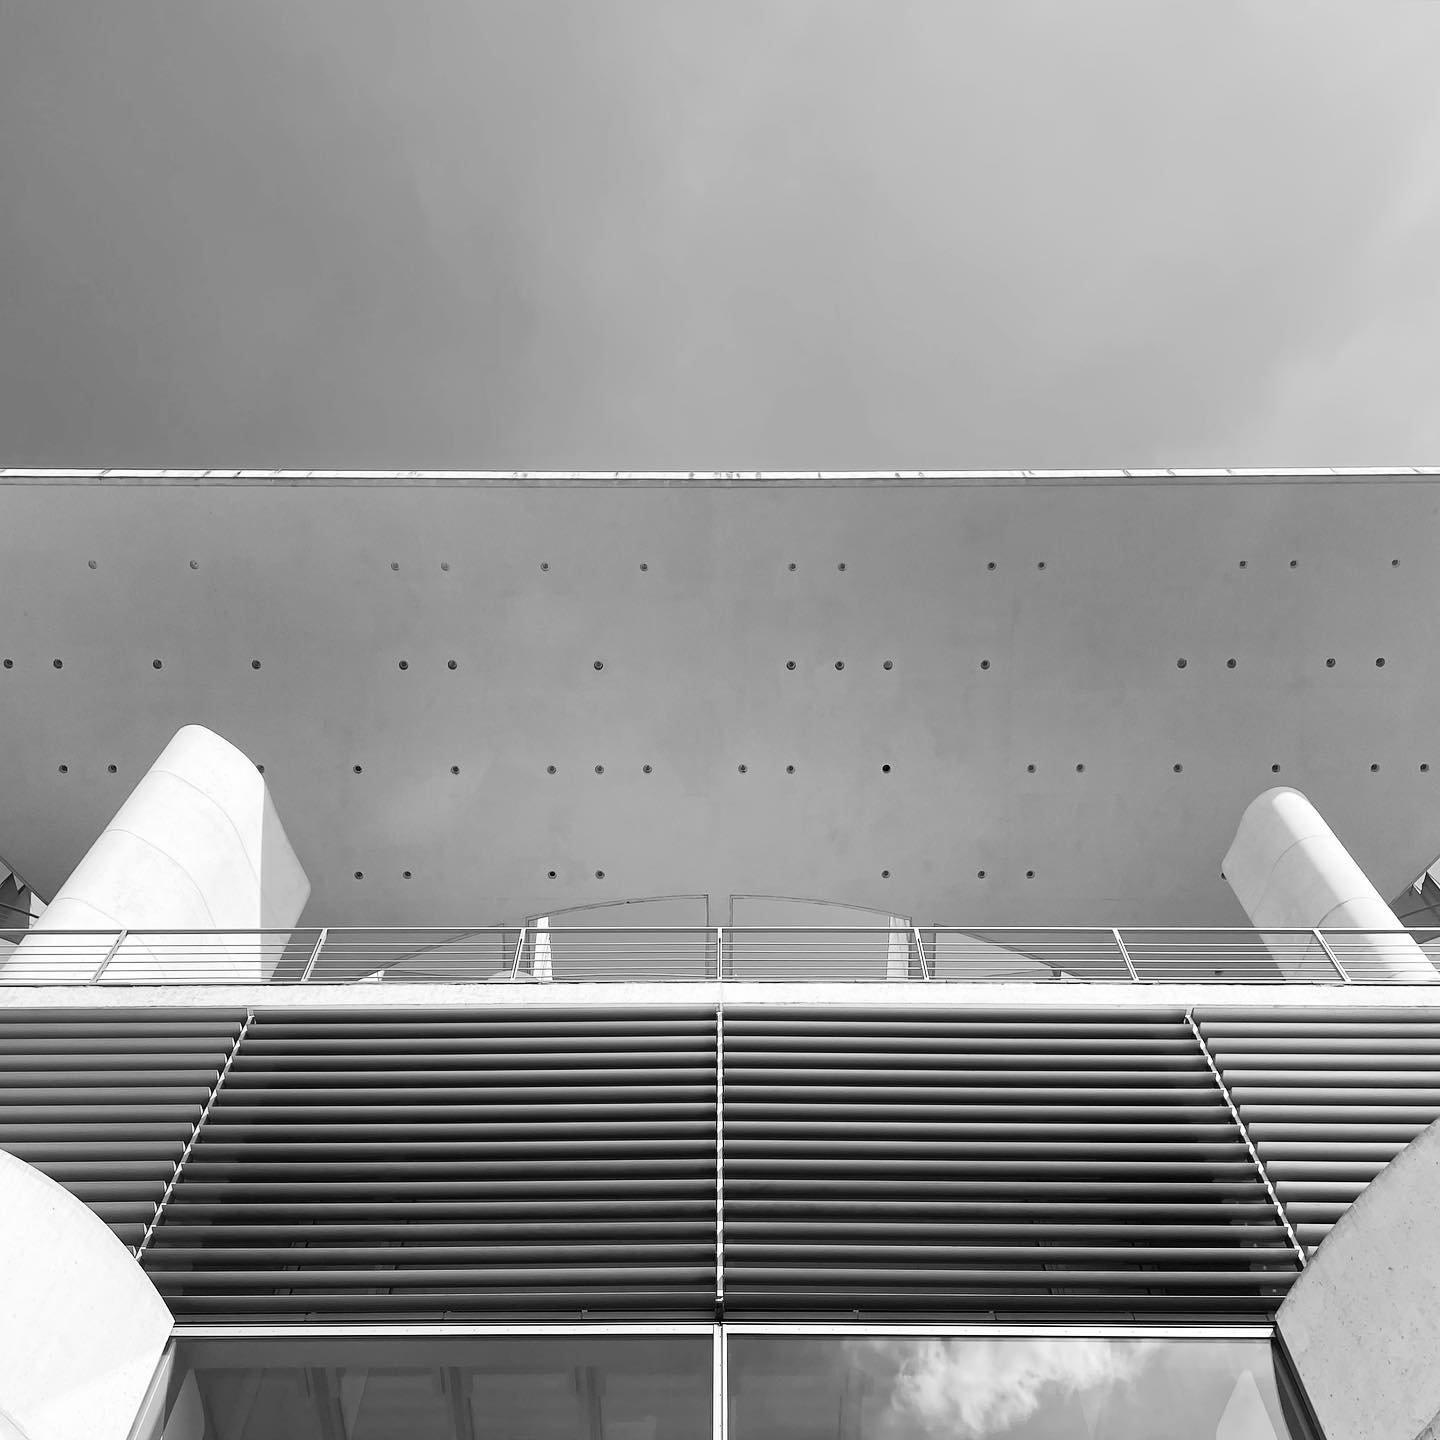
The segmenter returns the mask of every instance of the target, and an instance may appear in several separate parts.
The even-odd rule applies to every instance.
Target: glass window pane
[[[739,1335],[729,1339],[728,1397],[731,1440],[983,1440],[1153,1440],[1299,1440],[1282,1410],[1270,1346],[1266,1340],[1166,1340],[1063,1337],[1025,1338],[815,1337]]]
[[[184,1347],[171,1393],[179,1440],[470,1440],[500,1435],[509,1440],[703,1440],[711,1435],[711,1337],[665,1336],[545,1336],[194,1342]]]

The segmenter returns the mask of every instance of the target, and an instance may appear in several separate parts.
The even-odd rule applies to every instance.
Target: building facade
[[[1424,644],[1439,475],[1383,472],[961,476],[447,476],[8,472],[4,652],[6,927],[0,963],[0,1137],[8,1294],[0,1309],[0,1433],[212,1440],[451,1440],[1180,1437],[1416,1436],[1437,1417],[1429,1131],[1440,1114],[1440,994],[1426,884],[1440,841],[1430,770],[1437,682]]]

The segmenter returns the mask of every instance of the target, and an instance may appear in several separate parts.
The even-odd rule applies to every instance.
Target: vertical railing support
[[[1315,939],[1343,982],[1348,984],[1353,983],[1351,978],[1318,928],[1311,930]]]
[[[318,933],[315,944],[297,983],[302,984],[307,983],[328,937],[328,927],[322,927]]]
[[[1240,1114],[1231,1096],[1228,1086],[1215,1063],[1207,1042],[1193,1016],[1193,1009],[1186,1009],[1185,1019],[1238,1130],[1275,1211],[1303,1270],[1307,1262],[1305,1251],[1289,1221],[1283,1206]]]
[[[93,984],[98,983],[102,975],[122,946],[130,931],[122,929],[97,968],[89,983]]]
[[[715,928],[716,956],[716,979],[722,981],[727,978],[725,974],[724,945],[724,926]]]
[[[1125,965],[1132,983],[1141,983],[1130,955],[1118,928],[1113,928],[1111,932],[1120,955]]]
[[[526,941],[527,928],[522,926],[519,931],[516,945],[512,960],[512,967],[511,980],[518,980],[520,973],[520,967]]]
[[[920,928],[917,926],[912,929],[917,948],[920,964],[920,979],[925,980],[934,979],[926,956],[923,938]]]

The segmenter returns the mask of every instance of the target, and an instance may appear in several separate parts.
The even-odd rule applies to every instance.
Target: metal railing
[[[563,927],[311,928],[281,931],[98,931],[0,930],[0,985],[117,985],[632,982],[713,980],[829,982],[847,981],[1250,984],[1437,983],[1440,972],[1412,931],[1085,928]]]

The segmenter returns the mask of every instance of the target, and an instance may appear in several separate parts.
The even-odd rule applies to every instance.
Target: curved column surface
[[[310,892],[309,881],[283,829],[262,775],[244,753],[215,733],[193,724],[179,730],[70,876],[5,967],[7,980],[81,978],[94,971],[106,948],[97,936],[78,955],[75,942],[45,932],[76,930],[195,930],[228,932],[259,929],[279,932],[265,938],[223,933],[205,938],[204,955],[145,946],[138,938],[127,941],[106,968],[107,979],[133,981],[173,979],[251,981],[267,978],[283,950],[286,934],[297,922]]]
[[[171,1331],[172,1315],[130,1252],[83,1203],[29,1165],[0,1150],[0,1390],[0,1413],[16,1433],[35,1440],[121,1440],[128,1434]]]
[[[1409,1143],[1361,1193],[1323,1242],[1283,1302],[1276,1323],[1328,1440],[1411,1440],[1440,1431],[1440,1233],[1434,1221],[1440,1202],[1440,1121],[1436,1121]]]
[[[1268,932],[1299,929],[1403,930],[1401,923],[1307,797],[1290,787],[1276,787],[1261,794],[1246,807],[1221,870],[1253,925],[1264,934],[1265,942],[1283,972],[1305,973],[1323,955],[1318,946],[1307,947],[1303,938]],[[1365,977],[1434,984],[1440,976],[1411,936],[1394,934],[1346,936],[1344,950]]]

